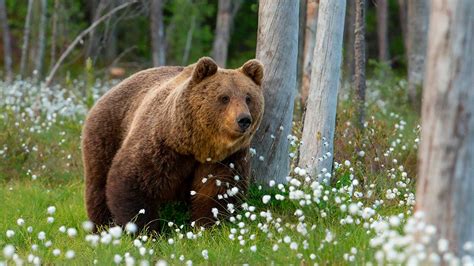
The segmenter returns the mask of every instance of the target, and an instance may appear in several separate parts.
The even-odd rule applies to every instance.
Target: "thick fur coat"
[[[250,60],[237,70],[220,69],[212,59],[204,57],[195,64],[185,67],[160,67],[142,71],[121,82],[102,97],[91,110],[84,124],[82,146],[86,186],[86,205],[89,219],[98,226],[114,223],[121,225],[133,220],[141,229],[157,230],[158,208],[160,204],[169,201],[183,200],[190,203],[192,219],[199,225],[206,225],[215,221],[217,212],[221,215],[228,213],[247,189],[250,168],[249,151],[250,142],[261,121],[264,108],[264,100],[260,85],[263,77],[263,66],[256,60]]]

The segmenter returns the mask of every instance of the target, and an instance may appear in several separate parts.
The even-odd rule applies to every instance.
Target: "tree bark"
[[[365,0],[356,0],[355,17],[355,40],[354,45],[355,67],[354,83],[356,104],[357,104],[357,119],[358,127],[362,130],[365,119],[365,105],[366,83],[365,73],[366,71],[365,32],[365,18],[366,4]]]
[[[302,100],[302,78],[304,58],[304,52],[306,24],[306,17],[307,5],[309,0],[300,0],[299,5],[299,11],[300,17],[299,15],[298,34],[298,47],[297,70],[297,81],[298,95],[300,104],[300,108],[303,112],[303,105],[301,104]]]
[[[418,0],[416,1],[408,1],[408,18],[407,16],[408,22],[408,93],[409,99],[413,106],[418,110],[419,102],[418,93],[422,85],[425,66],[425,59],[427,47],[428,30],[429,22],[429,0]]]
[[[303,68],[301,90],[301,103],[304,111],[306,105],[306,101],[308,97],[311,77],[312,65],[313,59],[314,49],[316,42],[316,32],[318,21],[318,12],[319,0],[308,0],[307,8],[306,13],[306,22],[304,44],[304,49]]]
[[[187,65],[189,59],[191,47],[192,47],[192,40],[194,32],[196,21],[196,15],[193,15],[191,19],[190,27],[187,34],[185,46],[182,59],[182,65]]]
[[[333,141],[334,137],[338,93],[341,70],[346,0],[320,0],[318,26],[316,38],[316,44],[313,50],[313,61],[318,63],[313,65],[308,100],[302,136],[302,145],[300,149],[299,165],[313,175],[317,175],[320,181],[324,179],[324,169],[331,174],[332,166]]]
[[[151,0],[150,7],[150,19],[151,39],[153,66],[157,67],[165,65],[165,38],[163,16],[163,0]]]
[[[407,59],[408,57],[408,40],[407,17],[407,0],[398,0],[399,12],[399,17],[401,28],[402,36],[404,45],[404,49],[406,57]]]
[[[25,75],[27,60],[28,55],[29,41],[31,26],[31,18],[32,14],[33,0],[29,0],[28,3],[27,14],[25,20],[22,49],[21,56],[20,69],[20,73],[21,77],[24,77]]]
[[[42,74],[43,65],[44,61],[45,47],[46,38],[45,38],[47,19],[47,0],[41,0],[40,2],[41,6],[40,17],[40,22],[38,32],[38,39],[36,56],[35,63],[35,69],[38,73],[38,77],[41,78]]]
[[[8,23],[8,19],[7,15],[6,10],[5,0],[0,0],[0,22],[2,30],[3,45],[4,51],[4,68],[6,73],[5,78],[6,82],[10,83],[13,79],[12,60],[12,55],[11,40],[9,27]]]
[[[235,14],[240,6],[241,2],[240,1],[222,0],[218,0],[218,10],[216,26],[212,53],[213,57],[217,64],[221,67],[225,67],[226,65],[228,54],[228,48],[230,39],[230,35]]]
[[[344,40],[345,54],[344,61],[345,75],[350,84],[352,85],[355,71],[354,45],[355,35],[355,0],[348,0],[347,3],[347,7],[345,23],[345,35]]]
[[[435,225],[437,229],[437,237],[449,240],[449,250],[460,258],[469,253],[461,247],[468,241],[474,242],[474,209],[472,205],[474,201],[474,92],[473,88],[474,76],[474,1],[468,0],[452,0],[448,6],[443,0],[433,0],[430,19],[428,49],[423,96],[421,143],[419,153],[419,179],[417,183],[417,200],[416,209],[423,212],[427,223]]]
[[[94,62],[97,53],[98,41],[95,37],[95,29],[94,27],[89,34],[89,38],[86,53],[86,58],[91,58]],[[102,12],[106,10],[109,0],[99,0],[97,7],[93,10],[92,15],[93,13],[91,24],[94,24],[97,20],[101,18],[101,16]]]
[[[297,58],[298,42],[298,23],[299,1],[283,1],[261,0],[259,4],[257,44],[256,58],[265,65],[264,80],[262,87],[265,99],[265,111],[262,123],[253,140],[252,145],[256,150],[257,155],[252,157],[253,163],[252,173],[257,182],[266,183],[272,179],[277,182],[284,183],[289,172],[289,142],[287,136],[291,133],[294,102],[296,91]]]
[[[378,53],[379,61],[386,63],[388,63],[390,59],[389,49],[388,34],[388,0],[377,0],[376,10],[377,18],[377,31],[378,49]]]
[[[52,18],[51,42],[50,53],[50,65],[49,69],[51,69],[55,62],[56,58],[57,41],[58,23],[58,16],[59,4],[60,4],[59,0],[55,0],[54,2],[54,6]]]

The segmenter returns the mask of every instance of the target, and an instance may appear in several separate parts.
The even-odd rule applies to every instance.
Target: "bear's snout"
[[[245,132],[250,126],[252,122],[252,119],[250,115],[248,114],[241,114],[237,119],[237,124],[238,124],[241,131],[241,132]]]

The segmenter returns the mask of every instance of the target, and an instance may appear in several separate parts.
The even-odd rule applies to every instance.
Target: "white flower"
[[[122,256],[118,255],[120,254],[115,254],[114,257],[114,263],[116,264],[120,264],[122,261]]]
[[[345,160],[344,163],[345,166],[349,167],[351,164],[351,162],[347,160]]]
[[[65,226],[61,226],[59,229],[60,232],[65,233],[67,229],[66,228]]]
[[[117,239],[121,237],[122,233],[122,228],[119,226],[114,226],[109,229],[109,232],[112,237]]]
[[[292,242],[290,245],[290,249],[295,250],[299,249],[298,248],[298,244],[296,242]]]
[[[48,217],[47,218],[47,223],[51,223],[50,224],[54,222],[54,217],[50,217],[52,216]]]
[[[75,252],[73,250],[69,250],[65,253],[65,257],[68,259],[73,259],[75,256]]]
[[[266,204],[271,200],[271,196],[269,195],[265,195],[262,197],[262,201],[265,205]]]
[[[438,250],[442,253],[446,252],[447,250],[448,252],[449,245],[449,241],[446,239],[439,239],[438,242]]]
[[[139,212],[139,214],[145,214],[145,209],[140,209]]]
[[[57,257],[58,256],[60,255],[61,251],[58,249],[54,249],[52,252],[53,255]]]
[[[138,228],[136,224],[131,222],[130,222],[126,224],[125,229],[127,232],[132,234],[137,232]]]
[[[254,245],[250,247],[250,249],[252,252],[256,252],[257,248],[256,245]]]
[[[169,240],[168,238],[168,244],[173,245],[174,243],[174,239],[170,238]]]
[[[49,206],[47,209],[47,213],[51,215],[53,215],[56,211],[56,207],[54,206]]]
[[[202,250],[202,252],[201,252],[204,259],[207,260],[208,260],[209,256],[208,258],[208,250],[204,249],[206,250]]]
[[[9,244],[7,245],[3,248],[3,254],[6,259],[8,259],[12,257],[15,253],[15,247],[13,245]]]
[[[38,238],[39,240],[43,240],[47,237],[46,236],[45,232],[42,231],[38,233]]]
[[[17,225],[19,226],[23,226],[25,224],[25,220],[23,218],[19,218],[18,220],[17,218]]]
[[[94,226],[94,224],[90,221],[84,221],[82,224],[83,229],[87,232],[91,232],[93,230]]]
[[[190,192],[191,197],[192,196],[196,195],[196,191],[192,190]]]
[[[73,237],[77,236],[77,230],[74,228],[68,228],[67,231],[67,233],[69,237]]]
[[[15,234],[16,233],[12,230],[7,230],[6,233],[6,237],[9,238],[13,237]]]

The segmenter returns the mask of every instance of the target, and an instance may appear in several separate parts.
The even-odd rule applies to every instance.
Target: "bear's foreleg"
[[[192,184],[191,201],[191,212],[192,219],[199,226],[206,226],[214,224],[217,219],[225,218],[232,215],[240,206],[240,204],[247,190],[250,170],[250,159],[248,154],[248,148],[237,152],[221,162],[200,164],[195,172],[194,179]]]

